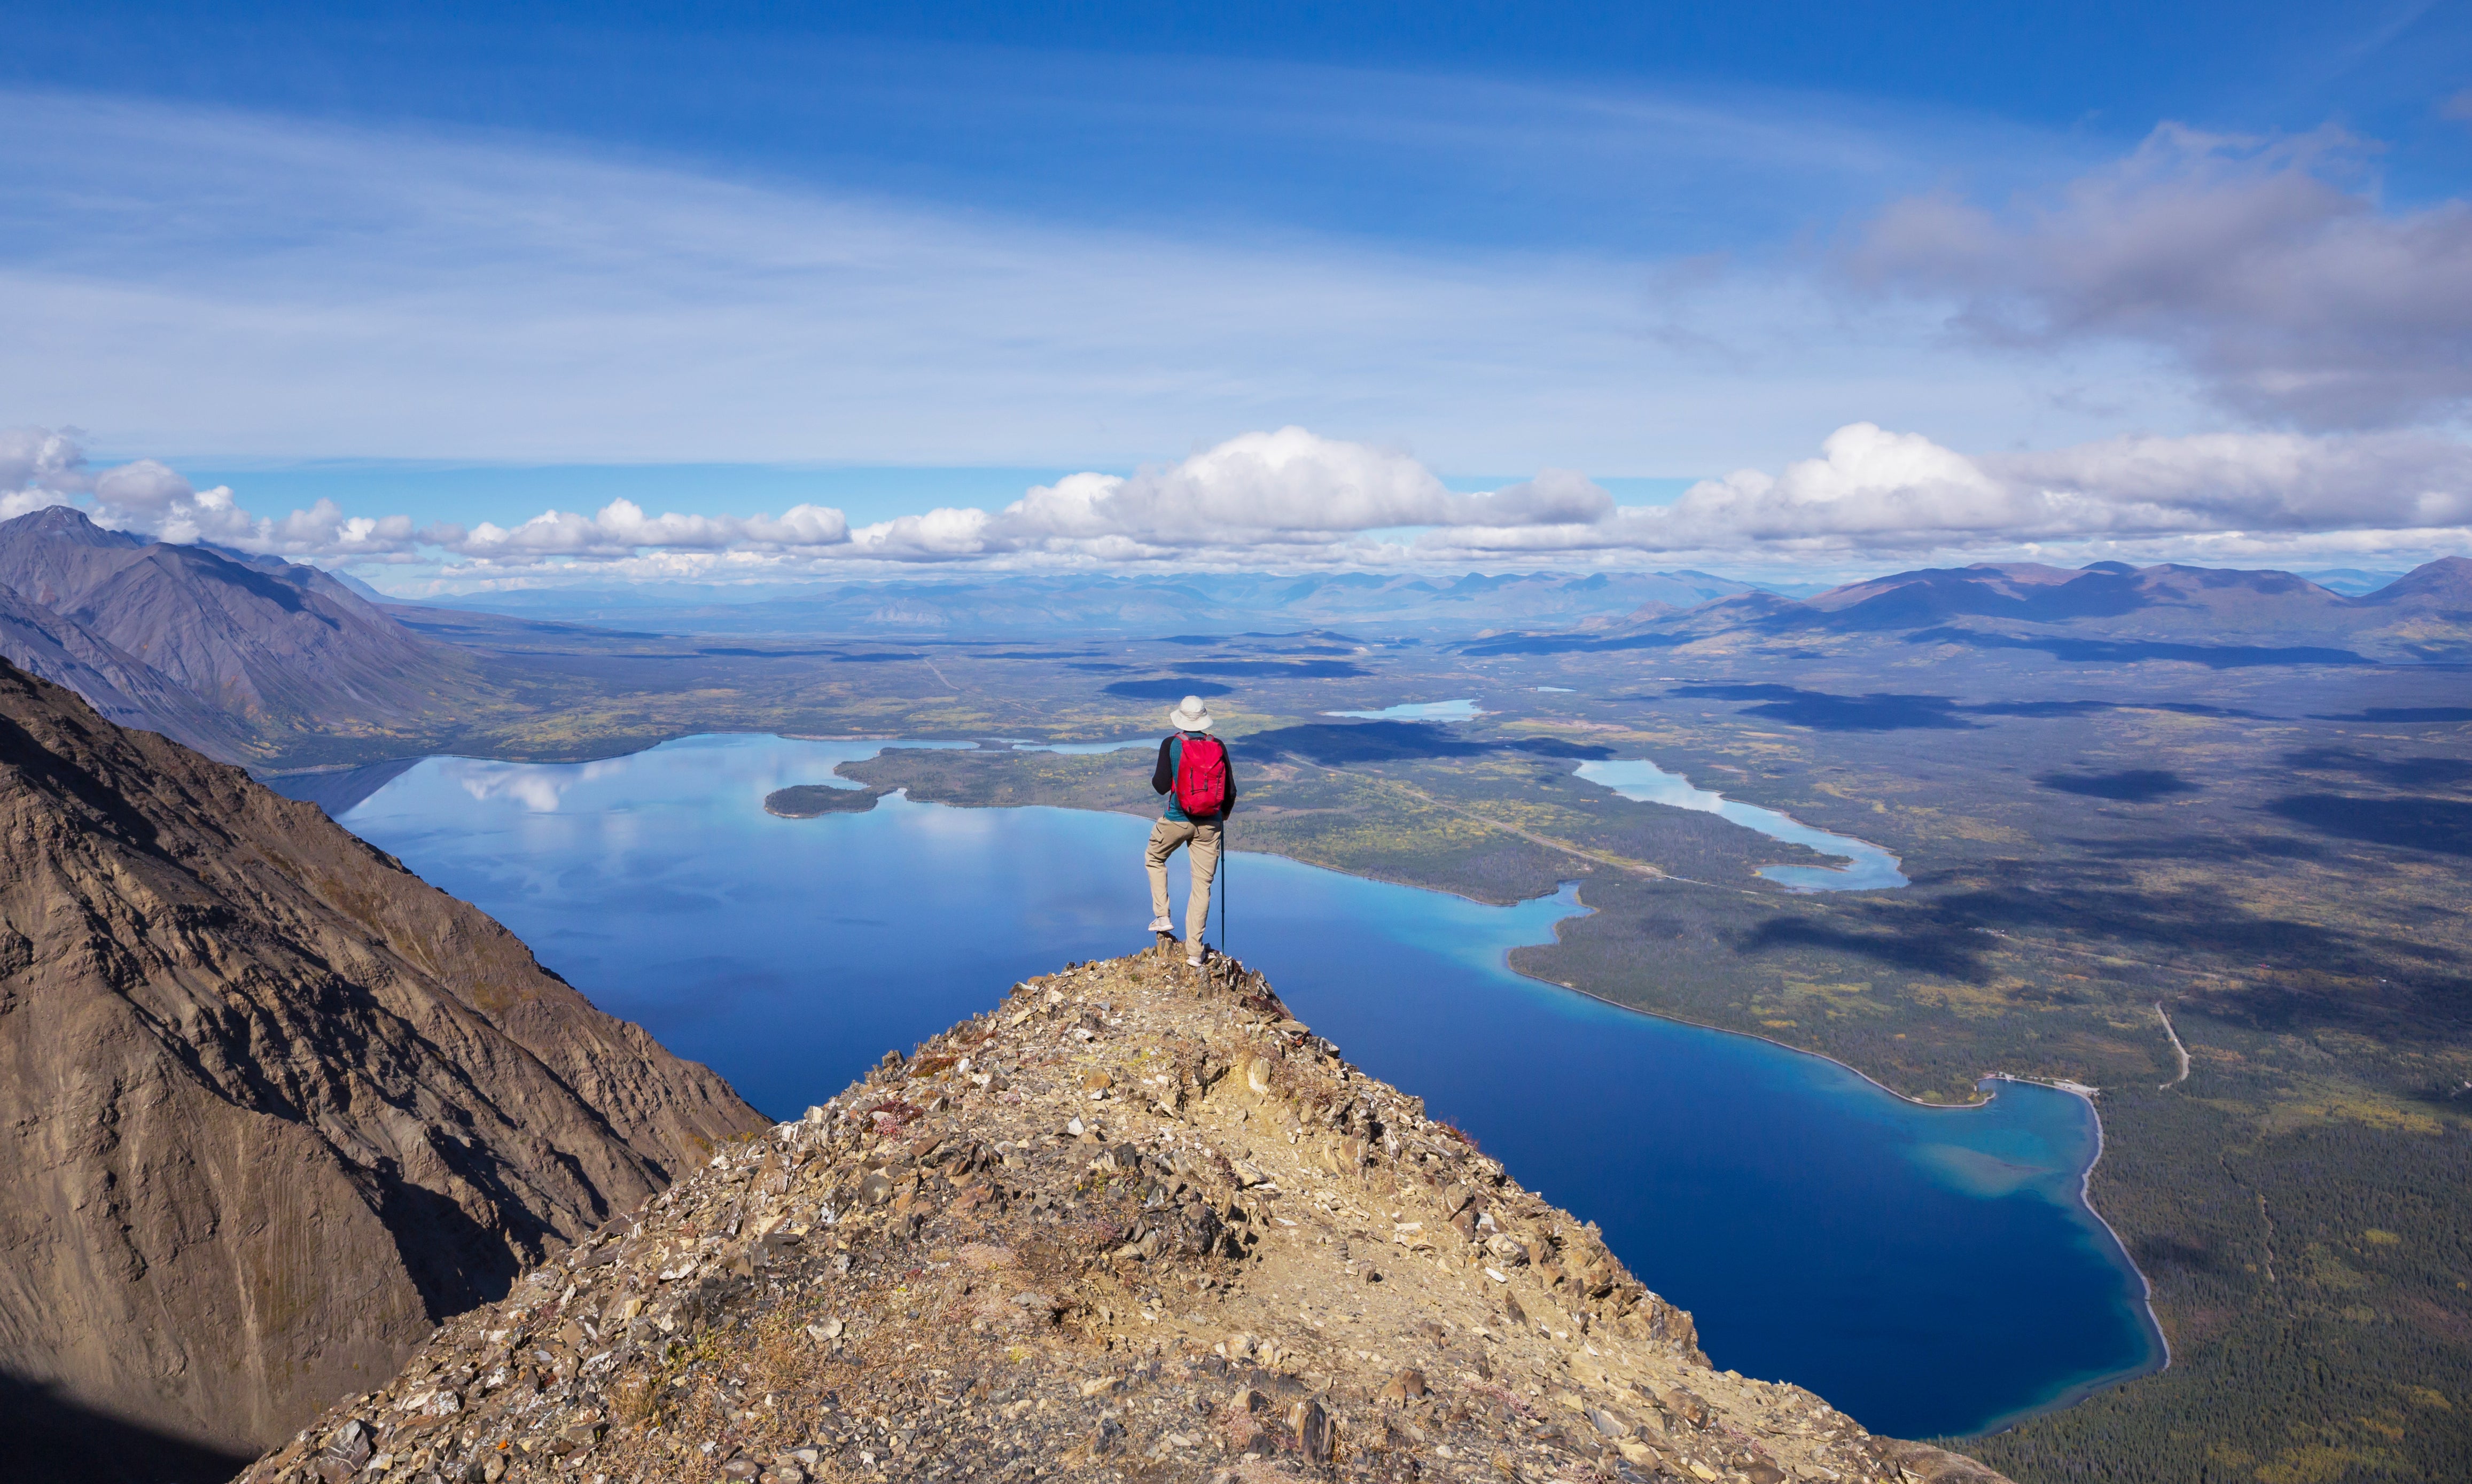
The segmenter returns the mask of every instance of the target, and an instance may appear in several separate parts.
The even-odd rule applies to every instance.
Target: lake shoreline
[[[2153,1307],[2153,1285],[2119,1234],[2091,1198],[2091,1177],[2107,1148],[2107,1135],[2097,1101],[2080,1084],[2046,1080],[2004,1072],[1984,1072],[1981,1079],[2040,1086],[2077,1097],[2085,1105],[2094,1123],[2095,1150],[2079,1173],[2079,1204],[2102,1228],[2140,1284],[2139,1306],[2145,1313],[2149,1331],[2162,1354],[2152,1365],[2101,1380],[2070,1383],[2051,1400],[2005,1416],[1979,1431],[1950,1436],[1980,1437],[2003,1432],[2037,1417],[2062,1411],[2100,1391],[2167,1370],[2172,1360],[2170,1341]],[[1996,1092],[1964,1105],[1936,1103],[1906,1095],[1844,1061],[1759,1033],[1699,1022],[1625,1001],[1523,970],[1507,951],[1503,961],[1508,971],[1530,981],[1581,996],[1612,1008],[1696,1029],[1736,1036],[1841,1068],[1877,1090],[1909,1105],[1937,1112],[1964,1113],[1986,1109],[1997,1099]],[[1583,897],[1585,882],[1574,882],[1576,899]],[[1576,919],[1563,917],[1553,925],[1557,941],[1561,923]]]

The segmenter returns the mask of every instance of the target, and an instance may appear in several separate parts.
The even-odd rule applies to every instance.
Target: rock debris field
[[[1262,978],[1223,960],[1200,972],[1153,951],[1017,984],[1002,1005],[899,1055],[803,1118],[718,1149],[708,1165],[517,1281],[507,1299],[452,1320],[382,1389],[345,1401],[241,1476],[248,1484],[716,1481],[1300,1479],[1988,1481],[1998,1476],[1956,1453],[1872,1436],[1810,1392],[1710,1369],[1688,1316],[1636,1282],[1589,1226],[1544,1203],[1414,1098],[1363,1073],[1291,1016]]]

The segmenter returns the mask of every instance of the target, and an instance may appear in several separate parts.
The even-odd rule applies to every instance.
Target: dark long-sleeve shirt
[[[1153,778],[1154,791],[1167,796],[1165,817],[1171,820],[1189,821],[1189,817],[1177,803],[1174,790],[1176,773],[1180,762],[1183,734],[1179,732],[1162,740]],[[1231,754],[1226,766],[1225,802],[1221,817],[1232,813],[1237,797],[1237,788]]]

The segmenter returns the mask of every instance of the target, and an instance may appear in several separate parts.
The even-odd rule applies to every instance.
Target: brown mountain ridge
[[[165,543],[101,528],[77,509],[55,506],[0,524],[0,586],[15,596],[0,612],[0,654],[110,709],[116,719],[162,731],[225,761],[257,761],[362,736],[444,736],[458,726],[458,709],[490,689],[472,654],[425,639],[331,576],[310,565],[211,547]]]
[[[516,1271],[655,1192],[723,1142],[763,1121],[717,1077],[590,1005],[493,920],[421,882],[324,816],[163,737],[115,726],[67,691],[0,663],[0,1398],[16,1451],[10,1478],[161,1479],[257,1452],[335,1396],[391,1372],[439,1321],[503,1292]]]

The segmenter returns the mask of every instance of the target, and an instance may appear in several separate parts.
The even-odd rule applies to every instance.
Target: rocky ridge
[[[718,1078],[592,1006],[497,923],[420,881],[326,817],[159,735],[114,726],[72,694],[0,662],[0,1420],[12,1440],[11,1479],[198,1476],[196,1450],[223,1454],[218,1475],[288,1433],[327,1402],[392,1372],[440,1320],[506,1291],[516,1273],[646,1198],[762,1119]]]
[[[508,1298],[441,1328],[392,1381],[340,1404],[240,1476],[245,1484],[475,1484],[937,1479],[1279,1479],[1992,1481],[1998,1476],[1958,1454],[1872,1436],[1810,1392],[1711,1369],[1689,1318],[1631,1277],[1590,1227],[1542,1201],[1414,1098],[1365,1074],[1291,1016],[1263,980],[1224,960],[1199,972],[1167,948],[1040,978],[793,1121],[723,1149],[704,1167],[524,1277]]]

